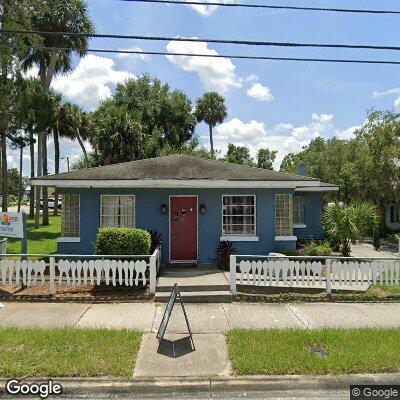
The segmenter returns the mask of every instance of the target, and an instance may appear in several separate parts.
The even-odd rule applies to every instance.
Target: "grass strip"
[[[138,351],[140,346],[142,333],[136,331],[124,330],[94,329],[74,329],[70,328],[48,329],[31,329],[5,328],[0,330],[0,377],[113,377],[128,378],[132,377]]]
[[[382,329],[365,328],[361,329],[285,330],[265,330],[259,331],[239,329],[228,332],[227,339],[229,355],[235,372],[240,375],[250,375],[265,374],[272,375],[301,374],[314,375],[323,374],[366,373],[389,373],[400,372],[400,353],[397,348],[400,341],[400,329]],[[321,346],[329,353],[325,359],[309,352],[311,346]]]

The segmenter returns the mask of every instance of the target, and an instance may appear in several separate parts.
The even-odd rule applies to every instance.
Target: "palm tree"
[[[25,61],[24,68],[29,69],[34,66],[38,66],[39,70],[39,76],[44,92],[48,94],[52,80],[55,74],[67,72],[71,70],[71,60],[73,52],[82,57],[86,52],[88,44],[87,36],[78,33],[94,33],[93,25],[88,15],[87,7],[83,0],[48,0],[45,8],[32,16],[33,29],[37,31],[65,32],[76,33],[70,36],[64,35],[41,35],[42,43],[42,47],[33,47],[29,57]],[[38,153],[37,176],[47,173],[47,154],[44,154],[46,150],[46,136],[48,132],[48,127],[41,130],[38,135]],[[48,224],[48,205],[45,200],[47,192],[47,188],[43,188],[43,225]],[[37,190],[35,196],[36,200],[35,219],[35,226],[39,227],[40,195],[40,191]]]
[[[379,226],[380,218],[378,210],[376,206],[370,203],[354,203],[347,206],[340,202],[338,203],[329,203],[326,207],[323,213],[323,218],[324,230],[331,241],[340,245],[343,256],[350,257],[351,248],[351,244],[360,239],[364,236],[369,234],[373,234],[378,230]]]
[[[62,116],[62,98],[61,94],[53,91],[52,90],[50,95],[51,99],[51,130],[53,135],[54,149],[55,174],[59,174],[60,158],[60,147],[59,143],[60,133],[60,126],[62,123],[63,114]],[[53,214],[55,217],[58,213],[58,201],[59,197],[57,188],[55,188],[54,197],[54,203]]]
[[[213,134],[213,127],[223,122],[227,116],[227,110],[224,97],[215,92],[208,92],[203,95],[203,97],[197,100],[195,113],[198,123],[203,121],[209,126],[210,144],[211,152],[211,156],[214,157]]]

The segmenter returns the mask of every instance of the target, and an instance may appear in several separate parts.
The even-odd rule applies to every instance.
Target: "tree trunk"
[[[20,148],[20,152],[19,169],[19,178],[18,203],[17,212],[19,213],[21,210],[22,190],[22,183],[23,157],[23,147],[21,144]]]
[[[56,128],[53,133],[54,145],[55,168],[55,174],[59,174],[60,157],[59,136],[58,130]],[[58,190],[59,189],[55,188],[54,197],[54,207],[53,214],[55,217],[58,213],[58,205],[59,199]]]
[[[39,134],[38,132],[37,143],[37,177],[43,176],[42,175],[42,138],[43,136],[41,131]],[[41,187],[37,186],[35,188],[35,228],[39,228],[40,222],[40,207],[41,191]]]
[[[346,239],[342,245],[342,255],[345,257],[350,257],[351,251],[351,246],[350,241]]]
[[[209,129],[210,143],[211,153],[211,157],[214,158],[214,154],[213,137],[212,126],[213,125],[209,124]]]
[[[52,50],[50,57],[50,61],[47,70],[43,67],[39,70],[39,74],[43,90],[46,95],[48,94],[55,69],[57,57],[57,52]],[[47,145],[46,141],[47,133],[46,131],[47,127],[45,127],[42,132],[38,133],[38,143],[40,143],[40,149],[38,148],[38,177],[42,175],[41,171],[39,172],[39,168],[43,166],[43,175],[46,173],[47,176]],[[48,206],[48,201],[47,188],[42,186],[43,196],[43,218],[42,225],[49,225]],[[35,223],[35,227],[39,227],[40,198],[40,194],[38,195],[36,192],[36,198]],[[39,153],[41,156],[41,160],[39,160]]]
[[[29,132],[30,144],[30,177],[33,178],[35,177],[35,159],[34,140],[33,129],[31,128]],[[29,206],[29,218],[33,219],[34,217],[34,207],[35,191],[34,189],[35,187],[31,185],[30,189]]]
[[[80,136],[79,131],[77,134],[77,139],[80,145],[84,156],[86,167],[89,167],[89,162],[87,152],[81,137]]]
[[[6,138],[5,134],[1,134],[1,155],[2,177],[2,211],[7,213],[8,209],[8,183],[7,162],[7,155],[6,142]]]
[[[42,187],[43,207],[43,212],[42,225],[45,226],[49,225],[49,218],[48,197],[48,188],[45,186]],[[43,139],[42,148],[42,166],[43,170],[42,171],[44,176],[48,175],[47,164],[47,135],[45,135]]]

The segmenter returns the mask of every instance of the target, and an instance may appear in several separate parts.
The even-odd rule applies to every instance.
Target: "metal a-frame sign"
[[[193,350],[195,350],[195,347],[191,330],[189,322],[183,302],[181,296],[179,288],[177,283],[175,283],[165,309],[158,331],[157,336],[156,336],[159,342],[159,345],[157,351],[158,353],[162,342],[164,338],[165,332],[175,304],[177,300],[179,300],[185,319],[187,325],[188,331],[190,337]]]

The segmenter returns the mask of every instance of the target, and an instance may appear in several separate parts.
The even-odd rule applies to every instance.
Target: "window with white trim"
[[[275,194],[275,236],[293,236],[293,217],[292,194]]]
[[[305,221],[304,216],[304,197],[302,196],[293,196],[293,224],[300,224],[304,225]]]
[[[135,196],[131,195],[102,195],[101,198],[100,223],[101,227],[135,227]]]
[[[251,195],[239,196],[223,195],[222,200],[222,235],[256,235],[256,197]]]
[[[79,194],[62,194],[61,197],[62,206],[61,211],[61,237],[79,237]]]

